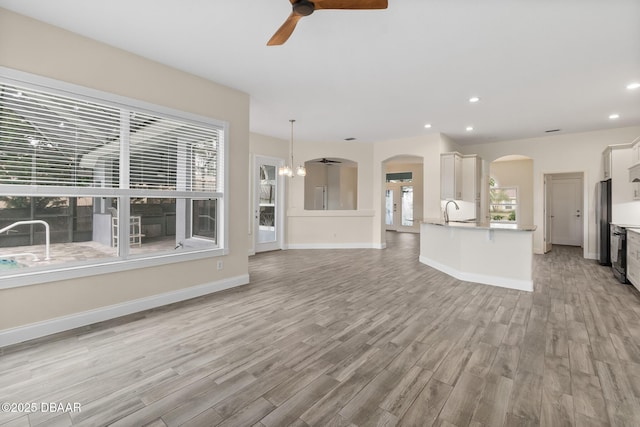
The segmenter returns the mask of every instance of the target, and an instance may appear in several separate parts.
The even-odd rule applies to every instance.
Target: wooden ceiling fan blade
[[[271,46],[274,45],[281,45],[285,43],[289,38],[293,32],[298,22],[302,16],[292,13],[282,25],[276,32],[268,42],[267,45]]]
[[[313,1],[316,10],[327,9],[386,9],[388,6],[388,0],[317,0]]]

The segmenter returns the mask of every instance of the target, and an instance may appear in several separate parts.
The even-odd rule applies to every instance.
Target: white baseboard
[[[362,243],[306,243],[298,244],[295,243],[287,245],[287,249],[382,249],[386,248],[386,244]]]
[[[249,283],[249,275],[245,274],[226,279],[166,293],[147,297],[100,308],[27,325],[0,331],[0,348],[6,346],[19,343],[64,331],[119,317],[130,314],[213,293],[239,286]]]
[[[587,253],[586,255],[586,259],[599,260],[599,254],[597,253]]]
[[[485,284],[501,287],[519,290],[531,292],[533,291],[533,281],[529,280],[510,278],[480,274],[466,272],[457,270],[453,268],[440,263],[420,255],[419,260],[420,262],[454,277],[459,280],[470,282]]]

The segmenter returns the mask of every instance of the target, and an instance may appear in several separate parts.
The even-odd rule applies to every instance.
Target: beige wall
[[[232,213],[229,223],[229,255],[224,257],[224,269],[219,271],[215,267],[216,259],[207,259],[71,280],[0,290],[0,331],[24,325],[70,315],[164,293],[248,274],[247,243],[247,225],[248,199],[246,195],[249,152],[249,98],[246,94],[162,65],[0,8],[0,66],[6,67],[199,115],[229,122],[229,188],[227,202]]]
[[[597,257],[595,211],[595,195],[596,183],[603,179],[603,170],[602,153],[607,145],[630,143],[640,134],[640,126],[630,127],[526,139],[465,146],[462,151],[466,154],[478,154],[485,160],[490,162],[500,157],[508,155],[522,155],[533,159],[533,206],[534,212],[533,223],[538,227],[534,234],[534,251],[542,254],[543,246],[544,217],[543,213],[544,189],[543,180],[544,174],[579,172],[584,172],[585,182],[584,199],[586,203],[587,220],[585,222],[585,256],[592,258]],[[629,203],[634,207],[638,204]]]
[[[491,163],[490,170],[490,176],[496,180],[499,187],[517,187],[518,195],[518,207],[516,220],[519,225],[529,225],[534,224],[534,216],[533,201],[534,197],[533,190],[533,161],[530,159],[503,161],[495,161]]]
[[[373,178],[373,145],[356,142],[296,142],[295,149],[296,163],[303,163],[309,160],[321,158],[338,158],[350,160],[357,163],[357,210],[313,211],[305,210],[305,180],[294,178],[289,180],[287,219],[288,238],[287,242],[288,246],[293,248],[316,247],[371,247],[374,240],[372,236],[373,204],[371,183]]]

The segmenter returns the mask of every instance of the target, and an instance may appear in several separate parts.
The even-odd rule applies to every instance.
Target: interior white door
[[[545,174],[544,179],[544,236],[544,253],[551,251],[552,247],[552,241],[551,232],[552,226],[551,203],[551,195],[553,187],[551,184],[551,177]]]
[[[582,246],[583,242],[582,235],[583,216],[582,209],[582,179],[578,178],[554,178],[552,181],[552,202],[551,219],[552,223],[551,236],[551,244],[578,246]]]
[[[284,160],[260,156],[256,156],[254,168],[255,176],[254,198],[255,202],[254,223],[255,245],[255,252],[260,252],[279,249],[282,249],[282,208],[283,204],[282,177],[278,175],[278,169],[283,163]]]

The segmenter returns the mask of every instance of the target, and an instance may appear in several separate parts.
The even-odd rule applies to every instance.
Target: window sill
[[[17,273],[0,277],[0,290],[45,283],[114,273],[137,269],[216,257],[229,254],[227,249],[216,248],[215,249],[197,250],[178,254],[170,253],[160,254],[124,260],[118,259],[111,259],[99,263],[63,266],[55,269],[46,269]]]
[[[309,210],[289,209],[287,212],[287,217],[373,217],[375,213],[373,210]]]

